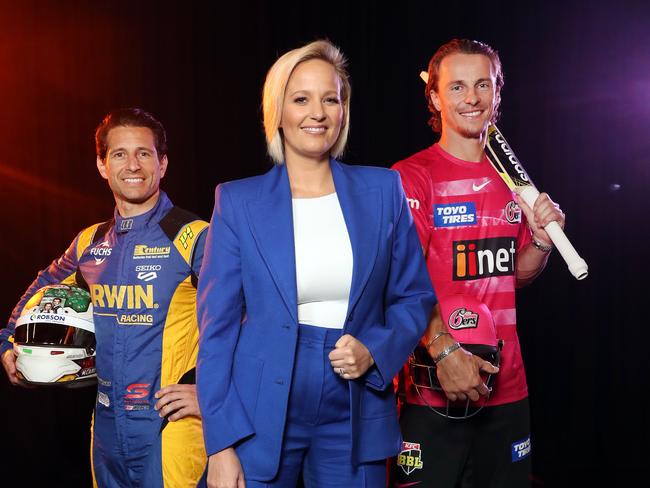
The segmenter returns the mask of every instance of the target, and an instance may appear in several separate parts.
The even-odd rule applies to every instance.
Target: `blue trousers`
[[[301,474],[306,488],[381,488],[385,486],[386,469],[384,460],[354,467],[351,462],[350,397],[348,382],[332,371],[328,355],[341,335],[342,330],[300,325],[298,341],[279,471],[277,476],[271,482],[263,483],[247,480],[247,488],[295,488]]]

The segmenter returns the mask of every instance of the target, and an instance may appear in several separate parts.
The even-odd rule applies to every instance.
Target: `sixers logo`
[[[504,209],[504,215],[507,222],[512,223],[521,223],[521,208],[517,205],[515,201],[509,201],[506,205]]]
[[[465,308],[460,308],[453,311],[450,316],[448,320],[448,324],[451,329],[456,330],[468,328],[475,328],[478,326],[479,316],[478,314],[472,311]]]

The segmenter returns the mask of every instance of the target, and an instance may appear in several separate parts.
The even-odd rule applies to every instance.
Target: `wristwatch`
[[[543,244],[539,242],[534,238],[532,240],[532,245],[537,249],[541,251],[541,252],[548,253],[552,251],[554,247],[552,244],[550,245]]]

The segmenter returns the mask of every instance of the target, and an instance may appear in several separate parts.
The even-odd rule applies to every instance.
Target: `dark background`
[[[437,47],[453,37],[472,37],[487,42],[499,51],[506,73],[500,127],[538,186],[559,202],[567,215],[567,234],[591,268],[589,278],[578,283],[557,253],[553,255],[543,276],[519,294],[519,327],[531,394],[535,486],[622,486],[639,476],[648,485],[647,441],[649,413],[644,400],[648,391],[648,303],[646,290],[650,169],[650,6],[640,2],[392,2],[381,8],[378,2],[281,2],[243,1],[237,4],[143,1],[0,1],[0,249],[4,274],[0,296],[0,313],[7,315],[38,271],[60,254],[81,228],[109,217],[114,204],[106,183],[97,175],[92,132],[107,111],[122,106],[141,106],[156,115],[168,130],[170,167],[162,186],[177,204],[210,218],[215,184],[268,170],[261,124],[260,95],[265,72],[280,53],[323,36],[338,44],[349,58],[353,91],[350,141],[345,162],[387,166],[433,143],[419,74]],[[26,390],[10,387],[4,377],[0,381],[0,413],[4,434],[0,455],[2,486],[90,486],[88,463],[88,424],[95,393],[91,391]]]

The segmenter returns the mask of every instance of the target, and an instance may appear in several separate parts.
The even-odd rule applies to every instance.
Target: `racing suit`
[[[146,213],[132,218],[122,218],[116,208],[113,220],[89,227],[80,232],[63,255],[40,273],[19,302],[1,336],[0,354],[10,348],[15,322],[27,300],[43,285],[62,282],[87,287],[92,299],[97,347],[96,354],[98,389],[92,429],[92,461],[94,485],[102,487],[167,487],[196,486],[205,471],[206,459],[200,419],[191,416],[166,424],[154,408],[156,390],[193,375],[198,351],[198,328],[196,314],[196,283],[203,255],[207,223],[173,205],[162,190],[157,204]]]

